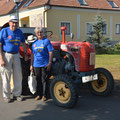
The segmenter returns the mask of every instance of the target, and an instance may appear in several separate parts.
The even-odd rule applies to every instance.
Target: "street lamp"
[[[16,5],[16,11],[18,19],[18,27],[19,25],[19,12],[18,5],[20,2],[20,0],[13,0]]]

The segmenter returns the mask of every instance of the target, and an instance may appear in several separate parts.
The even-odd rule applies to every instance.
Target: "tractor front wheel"
[[[69,76],[65,75],[60,75],[56,76],[52,81],[51,79],[50,88],[50,93],[52,98],[57,106],[63,107],[66,108],[70,108],[74,107],[77,102],[78,94],[77,96],[77,91],[75,85],[72,81],[72,80]]]
[[[110,94],[112,91],[114,87],[114,80],[112,74],[107,70],[103,68],[96,68],[95,70],[98,75],[98,80],[93,81],[89,83],[89,88],[91,92],[92,93],[96,95],[102,96],[106,96]]]

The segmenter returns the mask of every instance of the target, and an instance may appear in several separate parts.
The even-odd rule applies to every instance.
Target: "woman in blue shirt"
[[[33,44],[32,46],[31,63],[30,70],[33,71],[34,71],[36,77],[37,83],[36,97],[35,100],[38,100],[42,98],[42,101],[45,101],[47,99],[46,96],[47,92],[46,94],[47,84],[48,80],[51,67],[51,64],[53,56],[53,50],[54,50],[51,43],[50,42],[47,38],[44,38],[44,34],[43,29],[42,27],[36,27],[35,30],[34,29],[37,39]]]

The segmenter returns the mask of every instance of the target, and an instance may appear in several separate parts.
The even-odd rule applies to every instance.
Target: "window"
[[[102,30],[103,34],[107,34],[107,24],[105,24],[102,28]]]
[[[15,6],[14,10],[16,10],[21,4],[21,2]]]
[[[64,27],[62,26],[66,27],[65,33],[66,35],[70,35],[71,31],[71,26],[70,22],[61,22],[61,27]],[[62,29],[61,31],[61,36],[62,34]]]
[[[115,27],[116,31],[116,34],[120,34],[120,24],[116,24],[116,29]]]
[[[86,29],[87,35],[91,35],[89,34],[94,30],[93,25],[92,23],[87,23],[86,25]],[[103,34],[107,34],[107,24],[105,24],[102,28],[102,32]]]
[[[112,1],[108,1],[108,2],[112,7],[113,8],[118,8],[118,6]]]
[[[27,25],[25,24],[23,24],[23,27],[27,27]]]
[[[25,7],[29,6],[32,2],[34,0],[28,0],[28,2],[23,6]]]
[[[86,25],[87,35],[91,35],[90,34],[93,30],[93,25],[91,23],[87,23]]]
[[[88,6],[88,5],[85,0],[79,0],[77,1],[81,4],[79,5],[87,6]]]

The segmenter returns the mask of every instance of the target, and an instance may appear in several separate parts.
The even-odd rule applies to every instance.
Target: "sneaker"
[[[41,100],[42,101],[46,101],[47,99],[44,95]]]
[[[21,96],[14,96],[13,99],[19,101],[19,102],[24,100],[23,99]]]
[[[11,102],[11,99],[9,98],[4,98],[4,102],[9,103]]]
[[[38,96],[34,99],[36,100],[40,100],[41,98],[42,97]]]

